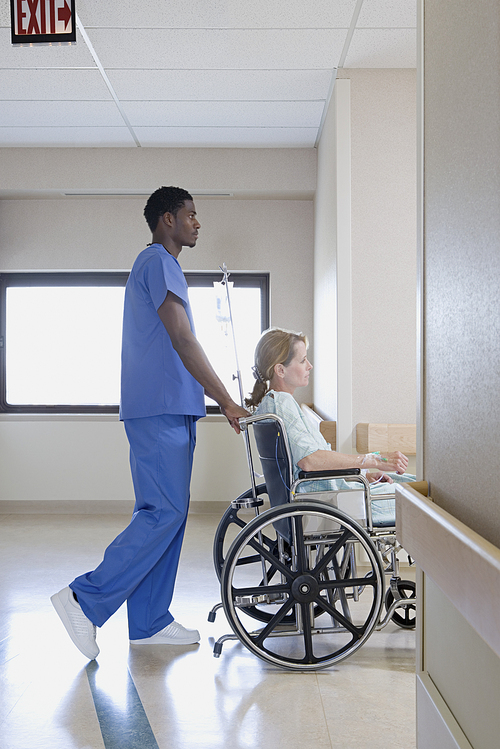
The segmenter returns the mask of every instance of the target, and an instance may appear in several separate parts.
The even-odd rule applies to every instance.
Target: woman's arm
[[[329,450],[322,449],[321,445],[326,443],[319,433],[313,433],[305,423],[299,405],[289,393],[271,393],[274,403],[275,413],[282,418],[285,424],[293,460],[300,470],[307,471],[336,470],[354,468],[393,471],[401,474],[405,473],[408,463],[408,458],[399,451],[390,453],[371,453],[364,455],[348,455]],[[304,458],[298,457],[307,453]]]
[[[300,469],[304,471],[318,471],[331,469],[335,470],[340,469],[358,468],[362,469],[371,468],[387,471],[394,471],[401,474],[405,473],[408,463],[408,458],[399,451],[379,454],[371,453],[364,455],[349,455],[327,450],[318,450],[300,460],[297,464]]]

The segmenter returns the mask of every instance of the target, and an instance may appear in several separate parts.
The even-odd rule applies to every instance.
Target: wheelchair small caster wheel
[[[409,605],[403,606],[396,608],[391,618],[393,622],[403,629],[414,629],[416,624],[416,607],[414,603]],[[414,582],[409,580],[397,580],[397,591],[402,601],[409,599],[414,599],[416,595],[416,586]],[[386,593],[385,600],[386,610],[390,608],[395,598],[392,589],[388,588]]]

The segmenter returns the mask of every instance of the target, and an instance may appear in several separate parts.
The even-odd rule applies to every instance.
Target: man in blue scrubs
[[[180,188],[163,186],[149,197],[144,213],[152,234],[152,242],[136,259],[127,284],[125,296],[122,353],[122,383],[120,417],[123,421],[130,445],[130,461],[136,499],[134,513],[130,524],[106,549],[102,563],[93,571],[76,578],[72,583],[50,599],[75,645],[91,660],[99,654],[95,631],[127,600],[130,641],[135,644],[190,644],[200,641],[199,631],[185,629],[169,612],[188,512],[190,483],[197,419],[205,415],[204,392],[216,401],[232,427],[239,433],[238,419],[248,413],[233,401],[213,369],[195,336],[186,283],[178,258],[183,246],[195,247],[200,227],[191,195]]]

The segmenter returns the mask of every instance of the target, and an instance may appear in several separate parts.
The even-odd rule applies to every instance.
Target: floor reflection
[[[219,517],[207,515],[190,516],[172,612],[186,626],[199,628],[203,639],[199,645],[180,647],[129,646],[125,606],[97,633],[101,653],[96,662],[87,662],[72,644],[52,608],[48,597],[77,575],[99,564],[104,547],[127,522],[123,516],[7,516],[0,516],[0,561],[3,571],[0,587],[0,741],[1,749],[207,749],[254,749],[296,746],[306,749],[359,748],[410,749],[414,748],[414,633],[390,625],[382,632],[376,633],[354,656],[332,668],[314,673],[294,673],[270,666],[249,653],[239,642],[226,642],[220,658],[213,658],[212,643],[230,630],[221,611],[212,625],[206,619],[209,610],[220,598],[219,586],[211,564],[212,542]],[[394,730],[396,714],[398,726],[404,726],[404,742],[400,730]]]

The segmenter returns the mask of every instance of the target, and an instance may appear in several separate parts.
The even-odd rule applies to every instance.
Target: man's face
[[[172,238],[181,246],[195,247],[198,236],[198,232],[201,225],[197,220],[195,206],[193,201],[187,200],[177,213],[173,218],[173,231]]]

